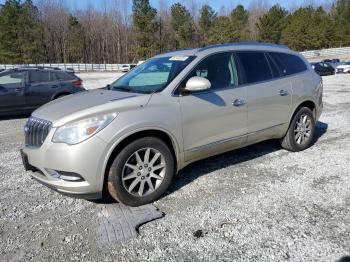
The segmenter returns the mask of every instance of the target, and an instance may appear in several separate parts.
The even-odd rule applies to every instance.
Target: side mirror
[[[211,85],[210,81],[208,79],[201,77],[196,76],[192,77],[188,80],[184,89],[185,91],[192,92],[201,91],[210,89]]]
[[[109,84],[107,84],[106,88],[107,90],[111,90],[111,85]]]

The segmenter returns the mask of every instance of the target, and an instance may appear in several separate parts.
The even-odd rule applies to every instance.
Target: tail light
[[[81,87],[83,82],[83,81],[79,79],[72,82],[75,86]]]

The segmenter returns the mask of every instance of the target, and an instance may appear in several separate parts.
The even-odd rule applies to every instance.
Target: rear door
[[[0,112],[11,112],[20,109],[24,109],[25,105],[25,99],[24,94],[25,90],[24,88],[25,76],[25,72],[21,71],[16,71],[6,72],[7,71],[0,73]]]
[[[243,52],[237,52],[247,90],[248,121],[247,119],[248,138],[249,142],[254,142],[254,140],[259,140],[263,138],[267,139],[276,135],[276,130],[288,121],[290,115],[292,100],[291,101],[292,87],[292,83],[287,79],[281,78],[281,73],[276,64],[272,62],[272,60],[267,53],[260,51],[247,51]]]
[[[52,100],[52,98],[59,87],[59,83],[55,80],[50,79],[50,72],[47,70],[29,70],[29,81],[27,88],[27,92],[26,101],[28,105],[35,108],[40,106]]]

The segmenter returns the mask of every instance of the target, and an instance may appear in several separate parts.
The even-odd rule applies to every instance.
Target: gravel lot
[[[290,153],[279,148],[275,142],[266,142],[195,163],[183,170],[175,180],[167,195],[154,204],[165,216],[139,227],[139,237],[119,244],[102,246],[98,245],[97,234],[99,211],[104,204],[69,198],[52,191],[34,181],[22,169],[19,150],[23,145],[22,129],[26,118],[0,120],[0,261],[48,260],[73,261],[145,261],[214,261],[349,261],[350,245],[350,75],[337,75],[324,78],[324,112],[317,126],[317,142],[309,149],[299,153]],[[82,76],[85,84],[95,88],[97,83],[104,83],[94,75],[92,84]]]

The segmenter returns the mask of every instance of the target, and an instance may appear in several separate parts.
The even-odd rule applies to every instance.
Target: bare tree
[[[250,35],[249,37],[251,41],[256,41],[257,39],[258,31],[257,26],[256,26],[258,22],[260,17],[267,11],[269,7],[268,2],[267,0],[253,0],[248,7],[249,13],[249,29]]]
[[[56,62],[60,62],[64,61],[66,56],[65,39],[65,35],[67,28],[68,23],[69,11],[64,5],[63,0],[39,0],[37,3],[38,8],[41,15],[44,32],[44,42],[46,49],[45,51],[48,61]]]

